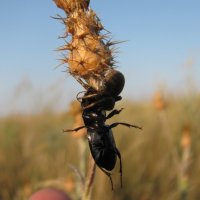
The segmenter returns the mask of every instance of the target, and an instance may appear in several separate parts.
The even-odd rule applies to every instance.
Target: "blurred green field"
[[[192,93],[185,96],[180,96],[166,95],[166,106],[158,106],[160,100],[144,102],[136,102],[125,100],[117,104],[118,108],[125,108],[122,113],[107,122],[118,121],[133,123],[142,126],[144,130],[131,129],[124,127],[118,127],[113,130],[117,145],[122,155],[123,165],[123,189],[120,188],[119,170],[119,162],[113,175],[114,187],[114,193],[111,189],[109,180],[97,167],[93,188],[92,199],[98,200],[102,199],[107,200],[180,200],[188,199],[193,200],[200,199],[200,180],[199,176],[200,172],[200,158],[198,154],[200,151],[200,133],[199,129],[200,115],[200,94]],[[27,199],[30,194],[39,187],[52,186],[64,188],[70,195],[73,199],[77,199],[77,189],[81,183],[74,169],[80,170],[80,164],[85,158],[81,158],[79,149],[81,142],[85,143],[87,154],[85,162],[87,166],[87,159],[89,156],[89,148],[86,139],[73,137],[73,133],[62,133],[62,128],[72,128],[74,118],[68,113],[57,114],[50,111],[47,111],[40,114],[34,115],[12,115],[0,119],[0,199],[5,200],[20,200]]]

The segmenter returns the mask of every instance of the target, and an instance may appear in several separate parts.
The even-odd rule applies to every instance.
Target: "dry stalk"
[[[174,164],[176,171],[177,169],[177,174],[179,174],[180,168],[180,161],[179,157],[178,152],[173,142],[171,134],[172,134],[172,132],[170,128],[170,124],[168,118],[166,110],[167,110],[167,103],[162,93],[163,92],[157,92],[154,97],[154,106],[157,111],[159,120],[161,124],[163,130],[163,134],[166,139],[167,144],[168,142],[169,147],[171,150],[170,152],[173,160],[173,164]]]
[[[191,145],[191,139],[189,126],[185,126],[183,132],[183,134],[181,140],[181,145],[182,155],[181,159],[176,148],[172,140],[172,137],[170,137],[171,132],[170,128],[170,124],[168,120],[167,114],[166,112],[167,104],[163,96],[159,91],[155,96],[154,101],[154,106],[158,112],[159,119],[161,123],[163,128],[163,132],[166,139],[166,140],[170,146],[172,158],[174,163],[175,168],[177,172],[177,177],[179,184],[180,199],[183,200],[187,200],[188,198],[188,178],[189,180],[188,174],[188,170],[190,165]]]
[[[82,200],[90,200],[91,198],[92,187],[93,185],[95,174],[96,169],[96,165],[92,157],[91,158],[91,154],[89,160],[90,161],[90,165],[89,168],[85,182],[84,194],[83,195]]]
[[[180,183],[180,190],[181,200],[185,200],[188,199],[189,180],[189,177],[188,172],[190,164],[191,150],[191,135],[189,126],[185,126],[183,130],[182,138],[181,138],[182,156],[181,160],[180,175],[179,181]]]
[[[86,129],[82,129],[78,131],[80,132],[72,133],[74,138],[75,136],[78,140],[78,144],[80,155],[79,170],[81,170],[76,173],[79,174],[78,177],[81,177],[81,181],[78,181],[76,189],[77,195],[77,196],[83,200],[90,200],[92,189],[94,179],[95,175],[95,170],[96,166],[93,159],[90,154],[89,161],[89,168],[87,174],[86,173],[86,162],[87,158],[86,148],[87,146],[85,137],[86,135]],[[74,117],[75,121],[74,124],[74,128],[79,127],[83,125],[82,114],[81,108],[79,103],[74,101],[71,103],[70,110],[70,114]],[[74,169],[74,171],[77,171],[77,169]]]

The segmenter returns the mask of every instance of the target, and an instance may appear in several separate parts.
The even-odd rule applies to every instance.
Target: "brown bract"
[[[67,13],[69,14],[70,13],[77,9],[87,9],[89,4],[88,1],[84,0],[53,0],[58,7],[62,9]]]
[[[93,10],[88,8],[89,1],[85,0],[54,0],[57,6],[62,9],[66,12],[67,16],[63,21],[66,26],[66,36],[70,36],[70,41],[65,45],[58,50],[64,51],[67,50],[67,56],[65,51],[64,54],[64,59],[62,59],[63,63],[68,65],[68,69],[69,73],[73,76],[79,76],[80,78],[87,79],[90,75],[100,74],[110,68],[112,68],[113,62],[112,50],[109,48],[111,43],[105,42],[105,36],[101,35],[100,31],[104,29],[99,19]]]
[[[101,71],[105,70],[105,69],[109,68],[111,60],[111,53],[109,50],[102,42],[98,37],[95,38],[90,35],[86,35],[83,39],[78,38],[74,38],[72,42],[72,45],[73,49],[69,54],[69,61],[68,59],[69,69],[70,73],[76,74],[82,76],[86,76],[92,72],[101,73]]]
[[[160,93],[159,91],[155,93],[154,98],[154,104],[155,108],[159,111],[166,109],[167,105],[166,100],[165,100],[163,95],[161,91]]]

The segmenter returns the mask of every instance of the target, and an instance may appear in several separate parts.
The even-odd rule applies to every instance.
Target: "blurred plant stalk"
[[[91,155],[90,154],[89,161],[89,166],[90,164],[89,168],[85,181],[84,192],[82,198],[82,200],[89,200],[91,199],[91,195],[93,186],[94,176],[95,178],[96,165]]]
[[[75,169],[75,171],[79,171],[78,174],[81,180],[77,182],[76,192],[77,194],[77,198],[80,199],[85,200],[89,200],[91,199],[91,195],[93,183],[95,175],[95,172],[96,166],[91,155],[90,155],[88,163],[88,171],[86,175],[86,173],[87,155],[87,151],[86,151],[88,144],[87,146],[86,133],[87,135],[86,129],[82,129],[77,132],[72,133],[73,137],[77,138],[79,150],[80,159],[79,166],[79,170]],[[70,113],[74,118],[75,120],[73,128],[76,128],[84,125],[82,118],[82,111],[79,102],[72,101],[70,108]]]
[[[173,141],[172,137],[170,135],[172,131],[170,129],[170,124],[167,115],[166,110],[168,105],[162,93],[163,92],[157,92],[154,97],[154,106],[157,110],[159,119],[163,128],[163,132],[166,139],[169,145],[170,153],[171,153],[174,164],[177,171],[178,177],[177,177],[179,185],[180,199],[183,200],[187,200],[188,198],[189,180],[188,171],[190,164],[191,144],[191,139],[190,135],[189,126],[185,126],[183,130],[183,132],[181,140],[181,149],[182,155],[180,159],[176,146]]]
[[[173,161],[174,165],[176,166],[177,172],[178,174],[179,172],[179,156],[175,145],[171,136],[172,132],[170,129],[170,124],[167,115],[166,111],[168,106],[166,101],[161,91],[157,92],[156,91],[154,98],[154,106],[157,111],[159,120],[161,124],[163,131],[164,137],[165,137],[167,142],[169,146],[170,151]]]
[[[190,129],[188,125],[184,127],[182,137],[181,139],[182,155],[180,166],[180,178],[179,182],[180,186],[179,185],[180,189],[181,200],[186,200],[188,199],[189,181],[189,177],[188,172],[190,164],[191,150],[191,138]]]

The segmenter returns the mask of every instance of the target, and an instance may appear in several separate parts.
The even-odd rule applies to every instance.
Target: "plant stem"
[[[85,182],[84,195],[83,193],[82,200],[90,200],[91,198],[92,187],[94,182],[95,173],[96,169],[96,164],[94,162],[93,158],[91,156],[90,154],[89,162],[89,166],[90,164],[89,168]]]

